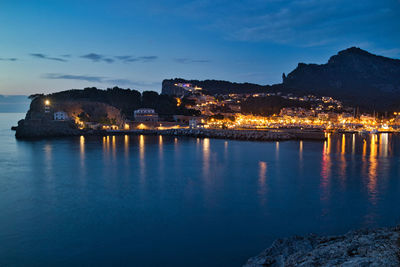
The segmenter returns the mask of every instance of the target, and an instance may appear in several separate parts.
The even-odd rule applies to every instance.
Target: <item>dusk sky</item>
[[[160,91],[162,79],[179,77],[190,79],[215,79],[265,84],[280,83],[282,72],[288,73],[296,67],[298,62],[313,63],[325,63],[331,55],[351,46],[357,46],[373,53],[396,58],[400,58],[400,0],[333,1],[307,0],[302,1],[272,0],[255,0],[235,1],[229,0],[165,1],[100,1],[79,0],[57,1],[28,0],[24,1],[5,0],[0,2],[0,94],[19,94],[48,93],[67,89],[94,86],[101,88],[117,86],[131,89]]]

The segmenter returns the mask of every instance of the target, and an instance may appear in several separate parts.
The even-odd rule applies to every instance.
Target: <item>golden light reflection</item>
[[[162,146],[163,142],[163,136],[161,135],[159,135],[159,146]]]
[[[267,164],[266,162],[262,161],[260,161],[259,164],[259,184],[260,186],[264,186],[266,181]]]
[[[279,157],[279,142],[276,142],[276,159],[280,158]]]
[[[108,163],[110,154],[109,155],[110,149],[110,137],[108,136],[104,136],[103,139],[103,157],[104,163]]]
[[[352,153],[354,156],[355,152],[355,134],[353,134],[352,137]]]
[[[341,180],[341,185],[344,186],[344,180],[346,177],[346,170],[347,164],[345,156],[346,148],[346,139],[345,134],[342,135],[341,148],[341,152],[339,170],[339,175],[342,179]]]
[[[124,146],[125,158],[128,159],[129,153],[129,137],[128,135],[124,135]]]
[[[210,142],[209,138],[204,138],[203,141],[203,174],[205,178],[208,178],[209,173],[210,161]]]
[[[106,146],[107,146],[106,142],[106,138],[104,135],[102,139],[103,149],[103,154],[106,150]]]
[[[378,135],[375,134],[371,135],[370,148],[369,166],[368,175],[369,179],[368,184],[368,190],[370,194],[370,199],[374,204],[376,201],[376,194],[377,174],[378,161],[377,158],[377,136]]]
[[[365,157],[367,152],[367,142],[364,138],[363,141],[363,149],[362,156]]]
[[[321,182],[321,186],[323,190],[322,199],[326,199],[329,197],[326,191],[327,191],[328,188],[330,183],[331,174],[331,170],[332,164],[330,152],[331,152],[331,135],[330,133],[326,135],[327,140],[324,143],[322,155],[321,168],[321,175],[322,179]]]
[[[299,158],[301,162],[303,159],[303,142],[302,139],[299,143]]]
[[[112,136],[112,147],[113,159],[117,158],[116,157],[116,137],[114,136]]]
[[[341,154],[345,154],[346,144],[346,139],[345,134],[342,134],[342,138],[341,149]]]
[[[161,161],[163,157],[163,136],[161,135],[159,135],[159,155]]]
[[[140,135],[139,138],[139,151],[140,169],[141,179],[144,179],[145,171],[145,165],[146,167],[145,160],[145,139],[144,135]]]
[[[80,148],[81,164],[85,163],[84,162],[85,154],[85,138],[82,134],[80,137]]]
[[[379,155],[382,157],[386,157],[388,156],[389,144],[389,138],[388,133],[382,133],[381,135],[380,133],[380,137],[379,146],[380,144],[379,151]]]
[[[140,135],[139,138],[139,145],[140,159],[142,160],[144,159],[145,147],[145,139],[144,135]]]
[[[261,203],[264,204],[266,200],[267,186],[266,187],[267,169],[267,163],[263,161],[260,161],[259,164],[259,177],[258,181],[259,185],[259,194],[261,198]]]

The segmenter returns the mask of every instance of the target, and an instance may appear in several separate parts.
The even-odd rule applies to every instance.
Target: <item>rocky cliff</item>
[[[400,227],[393,228],[385,228],[370,230],[361,230],[353,231],[341,236],[318,236],[313,234],[303,237],[296,236],[284,239],[277,240],[267,249],[257,256],[249,259],[243,267],[260,267],[265,266],[278,267],[301,266],[374,266],[400,266],[400,251],[399,247],[400,243]]]
[[[396,107],[400,102],[400,60],[374,55],[357,47],[354,47],[341,51],[336,55],[332,56],[326,64],[306,64],[302,63],[298,64],[297,68],[283,78],[283,84],[285,88],[291,88],[295,91],[303,93],[310,93],[320,95],[332,96],[342,100],[353,105],[366,106],[371,106],[376,109]]]

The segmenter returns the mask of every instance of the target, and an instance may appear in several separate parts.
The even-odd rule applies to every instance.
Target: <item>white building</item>
[[[135,121],[143,122],[150,121],[158,121],[158,115],[155,111],[154,109],[148,108],[140,108],[142,109],[135,110],[134,113],[134,117]]]
[[[68,119],[68,114],[66,112],[62,111],[58,111],[54,113],[54,120],[59,121],[63,121]]]

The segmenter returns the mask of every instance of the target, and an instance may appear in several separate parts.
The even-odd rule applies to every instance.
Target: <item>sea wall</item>
[[[269,141],[301,140],[316,140],[321,141],[325,140],[325,134],[322,132],[316,132],[276,131],[252,130],[239,130],[217,129],[169,129],[165,130],[142,130],[120,131],[108,131],[108,133],[113,134],[128,134],[137,135],[141,134],[146,135],[157,135],[180,136],[196,137],[240,140]]]
[[[276,240],[271,246],[260,254],[248,260],[244,267],[262,267],[269,266],[273,267],[304,266],[377,266],[400,266],[399,254],[400,234],[399,235],[400,227],[367,230],[361,230],[351,231],[344,235],[338,236],[319,236],[312,234],[304,237],[296,236],[288,238]]]
[[[18,122],[18,126],[16,129],[16,137],[20,139],[57,137],[68,136],[87,135],[85,136],[94,135],[155,135],[178,136],[225,139],[240,140],[267,141],[303,140],[312,140],[321,141],[325,140],[325,134],[321,132],[289,131],[243,130],[213,129],[168,129],[160,130],[156,129],[148,130],[102,130],[79,130],[73,121],[56,121],[44,119],[42,120],[22,120]]]

